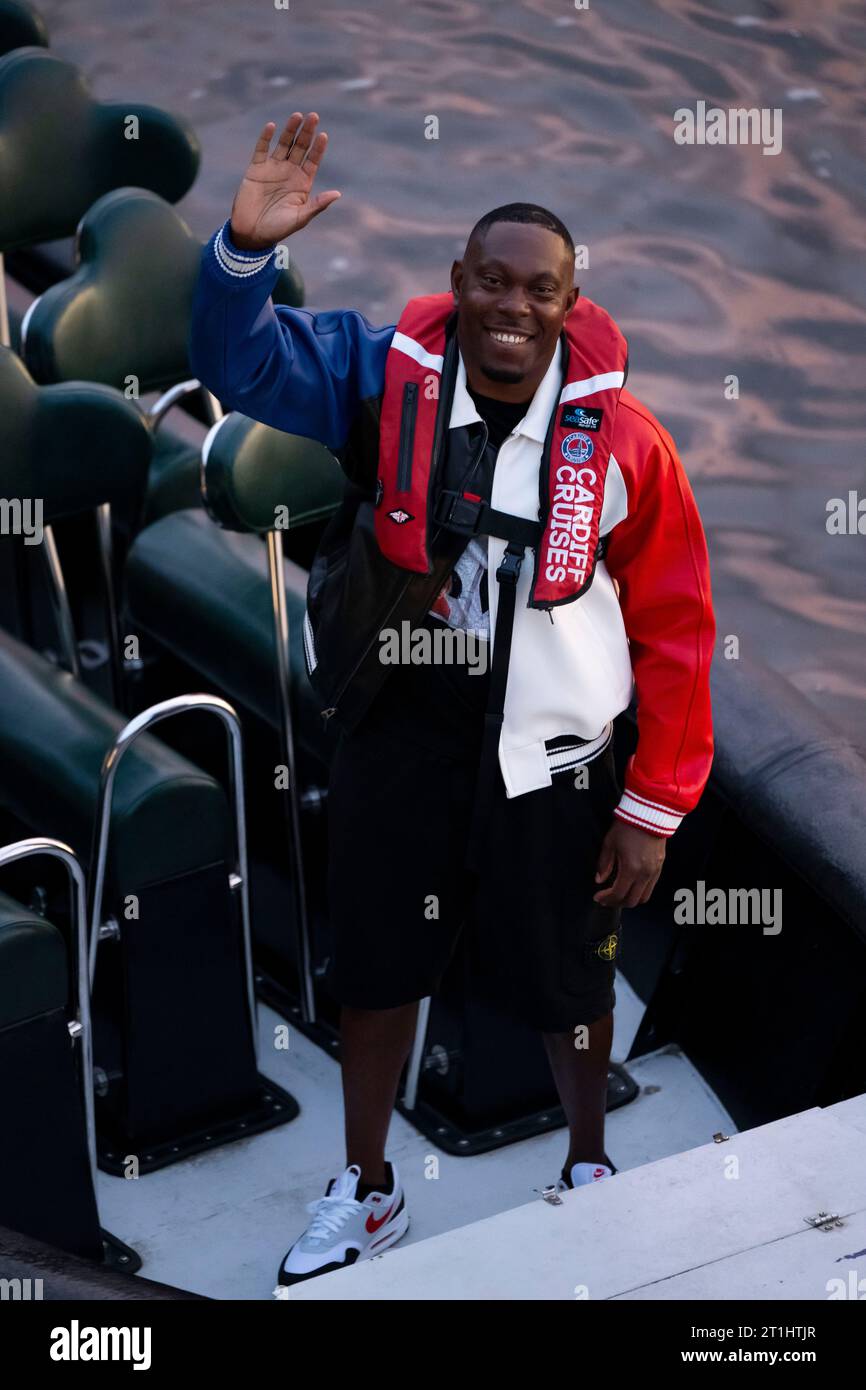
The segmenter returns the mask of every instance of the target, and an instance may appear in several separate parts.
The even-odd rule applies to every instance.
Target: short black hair
[[[483,238],[489,228],[496,223],[505,222],[540,225],[553,232],[563,240],[570,254],[574,257],[575,251],[573,240],[566,226],[554,213],[539,205],[522,202],[515,202],[494,209],[484,215],[474,226],[467,241],[467,247],[477,238]]]

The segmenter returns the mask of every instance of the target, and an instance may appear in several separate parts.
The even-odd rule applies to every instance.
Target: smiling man
[[[452,269],[450,291],[411,300],[396,325],[376,329],[356,310],[313,312],[273,306],[275,244],[300,230],[341,196],[336,190],[312,193],[327,141],[315,115],[293,114],[273,148],[274,123],[265,126],[225,224],[205,248],[190,332],[192,369],[225,405],[272,426],[321,441],[336,454],[348,479],[344,503],[327,528],[309,576],[304,642],[309,675],[335,743],[329,774],[329,909],[336,941],[329,986],[340,1002],[347,1167],[313,1206],[313,1220],[281,1263],[279,1283],[290,1284],[380,1253],[403,1235],[409,1219],[396,1165],[386,1160],[386,1139],[400,1075],[412,1045],[419,1000],[435,992],[464,927],[474,987],[542,1034],[570,1129],[561,1185],[570,1187],[608,1178],[604,1126],[621,911],[648,901],[662,867],[666,839],[700,798],[712,761],[709,672],[715,630],[705,538],[692,494],[671,437],[625,387],[628,345],[610,315],[575,290],[573,241],[559,217],[534,204],[512,203],[482,216]],[[492,646],[492,665],[383,661],[382,642],[407,624],[434,633],[472,634]],[[612,720],[638,696],[638,744],[620,787],[612,758]]]

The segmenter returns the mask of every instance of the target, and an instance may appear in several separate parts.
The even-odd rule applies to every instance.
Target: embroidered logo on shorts
[[[616,960],[620,950],[620,939],[615,930],[600,941],[588,941],[584,948],[588,960]]]
[[[390,519],[400,526],[414,519],[413,515],[401,509],[396,509],[391,511],[387,514]]]
[[[616,957],[618,946],[618,936],[615,934],[610,934],[605,940],[599,943],[596,949],[599,957],[605,960],[612,960]]]
[[[601,425],[604,413],[602,409],[589,409],[573,403],[564,405],[561,413],[560,422],[561,426],[569,426],[577,429],[597,432]]]
[[[594,443],[587,433],[580,432],[572,432],[564,438],[561,445],[561,451],[564,458],[569,462],[575,464],[584,464],[590,459],[594,451]]]

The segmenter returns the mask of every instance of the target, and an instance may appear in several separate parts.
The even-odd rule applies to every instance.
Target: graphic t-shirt
[[[456,563],[448,582],[431,609],[431,615],[453,628],[469,629],[480,638],[489,639],[489,608],[486,537],[472,537]],[[490,502],[496,457],[503,442],[525,415],[532,400],[515,403],[501,401],[482,395],[467,386],[470,396],[487,427],[488,445],[476,468],[463,478],[454,477],[446,465],[446,482],[449,487],[469,491]],[[469,426],[473,445],[476,435],[481,435],[481,425]]]

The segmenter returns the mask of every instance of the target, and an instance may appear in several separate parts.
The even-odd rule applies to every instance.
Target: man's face
[[[463,260],[453,263],[451,281],[458,314],[457,337],[471,387],[493,398],[517,402],[530,399],[548,369],[565,319],[575,303],[576,292],[573,286],[574,260],[561,237],[540,225],[502,222],[491,225],[485,236],[468,244]]]

